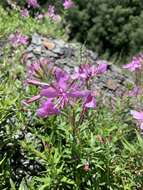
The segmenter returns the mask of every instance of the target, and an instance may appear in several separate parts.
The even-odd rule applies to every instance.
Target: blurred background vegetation
[[[21,11],[13,10],[12,11],[11,7],[8,7],[5,0],[5,4],[2,4],[3,0],[1,3],[0,1],[0,39],[7,39],[8,35],[17,31],[17,30],[23,33],[24,34],[29,35],[36,32],[47,36],[61,38],[64,36],[65,39],[64,31],[59,23],[52,22],[51,19],[50,20],[47,16],[44,20],[41,20],[40,22],[35,19],[32,15],[26,18],[26,19],[21,17],[20,12]]]
[[[119,59],[120,57],[125,58],[130,57],[139,52],[143,50],[143,1],[139,0],[89,0],[91,1],[85,0],[83,1],[79,0],[75,0],[77,5],[75,9],[70,11],[66,18],[67,22],[69,23],[70,33],[69,32],[70,39],[75,39],[83,43],[85,42],[88,47],[97,52],[101,55],[106,54],[107,58],[115,56]]]
[[[74,9],[68,10],[66,13],[66,22],[63,24],[66,29],[68,29],[69,40],[76,40],[80,42],[85,43],[87,47],[97,52],[105,58],[108,59],[114,58],[117,60],[123,60],[127,61],[129,58],[143,50],[143,1],[139,0],[89,0],[74,0],[76,5]],[[61,11],[61,6],[63,1],[47,0],[39,0],[39,4],[43,6],[48,9],[48,4],[54,4],[59,12]],[[21,6],[25,5],[25,0],[19,1],[17,0],[18,4]],[[1,1],[5,2],[6,5],[6,1]]]

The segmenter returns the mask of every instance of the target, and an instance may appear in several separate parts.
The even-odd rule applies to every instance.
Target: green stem
[[[77,147],[78,141],[78,130],[76,126],[75,115],[75,111],[73,110],[72,114],[70,116],[70,122],[72,130],[73,141],[72,146],[72,155],[74,160],[75,158],[74,163],[74,169],[73,167],[74,173],[74,178],[77,185],[79,188],[80,180],[78,176],[77,169],[77,167],[76,169],[78,163],[79,155]]]
[[[139,70],[135,72],[135,82],[136,86],[141,86],[141,73],[143,73]]]

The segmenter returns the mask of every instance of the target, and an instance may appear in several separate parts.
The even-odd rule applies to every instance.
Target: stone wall
[[[81,44],[75,43],[67,43],[60,39],[45,38],[37,34],[32,35],[32,39],[30,44],[27,48],[26,52],[25,53],[26,57],[25,61],[27,65],[41,58],[44,58],[52,60],[56,65],[64,69],[69,72],[73,70],[74,68],[82,63],[90,63],[95,65],[97,64],[97,60],[100,60],[97,54],[87,49],[83,46]],[[133,83],[131,79],[129,77],[122,73],[121,69],[114,65],[110,63],[109,63],[107,71],[105,74],[95,78],[94,82],[93,87],[96,90],[97,94],[103,97],[112,97],[110,98],[117,97],[122,97],[127,91],[127,87],[128,83]]]

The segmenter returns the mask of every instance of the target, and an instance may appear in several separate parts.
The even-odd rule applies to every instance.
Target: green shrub
[[[112,0],[89,0],[91,1],[86,0],[82,1],[80,0],[76,0],[77,7],[73,11],[73,8],[66,17],[67,23],[69,23],[70,29],[70,39],[76,39],[81,42],[86,42],[87,46],[101,54],[106,52],[110,56],[115,54],[119,55],[126,56],[132,55],[142,50],[143,48],[143,1],[137,0],[118,0],[120,1]]]

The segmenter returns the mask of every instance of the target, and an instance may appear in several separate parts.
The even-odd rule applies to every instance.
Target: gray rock
[[[56,45],[56,46],[53,50],[52,48],[52,52],[57,53],[55,54],[63,55],[64,53],[63,48],[60,47]]]
[[[49,59],[49,58],[53,60],[55,64],[56,65],[64,69],[69,72],[73,71],[74,68],[82,63],[86,63],[97,64],[96,60],[99,60],[98,55],[97,53],[87,49],[82,45],[78,43],[67,43],[62,40],[49,38],[47,39],[43,38],[37,34],[32,35],[32,41],[27,50],[28,55],[26,60],[29,64],[34,60],[38,59],[42,57]],[[109,63],[108,71],[103,75],[95,78],[94,81],[93,85],[93,89],[95,89],[102,94],[103,94],[103,98],[121,96],[128,90],[127,87],[129,83],[133,84],[132,79],[130,79],[127,75],[123,74],[121,69],[111,63]],[[49,50],[47,46],[46,48],[42,42],[46,41],[49,43],[54,44],[56,45],[51,48]]]
[[[31,58],[35,58],[35,54],[34,54],[31,52],[26,54],[26,59],[30,60]]]
[[[56,44],[56,46],[60,48],[64,48],[65,46],[65,42],[62,40],[60,39],[56,40],[58,39],[52,41]]]
[[[31,45],[27,48],[27,52],[32,52],[34,47],[35,46]]]
[[[35,34],[32,35],[32,39],[31,43],[35,45],[41,45],[42,44],[42,40],[41,36],[35,33]]]
[[[71,47],[68,48],[64,47],[66,48],[62,48],[62,49],[65,59],[66,57],[71,58],[74,54],[74,49],[70,48]]]
[[[95,61],[97,60],[98,56],[98,54],[93,52],[94,51],[88,50],[87,49],[88,56]]]
[[[42,51],[42,56],[44,57],[46,57],[49,58],[47,57],[52,58],[59,58],[59,55],[49,50],[44,50],[46,51]]]
[[[42,46],[38,46],[33,49],[33,53],[35,53],[37,55],[41,55],[42,48],[40,47]]]

